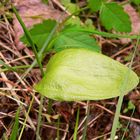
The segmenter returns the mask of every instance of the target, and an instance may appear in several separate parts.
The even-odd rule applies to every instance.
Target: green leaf
[[[69,3],[71,3],[71,0],[61,0],[61,2],[64,6],[65,5]]]
[[[57,52],[66,48],[72,48],[70,47],[77,48],[87,48],[97,52],[100,52],[100,48],[93,37],[90,36],[90,33],[75,30],[82,29],[81,25],[80,27],[79,25],[77,29],[75,26],[76,25],[68,25],[60,32],[59,32],[57,37],[56,40],[53,41],[54,49]],[[43,23],[35,25],[30,31],[30,33],[32,37],[33,42],[36,44],[39,50],[41,49],[49,34],[49,33],[52,29],[55,26],[56,22],[51,20],[47,20],[43,22]],[[25,34],[21,39],[25,44],[30,45],[27,40]],[[71,30],[75,29],[74,30],[76,31],[69,31]]]
[[[17,138],[19,125],[19,110],[20,112],[19,108],[16,113],[15,121],[12,131],[10,138],[10,140],[16,140]]]
[[[131,0],[131,2],[135,3],[133,4],[139,5],[140,4],[140,0]]]
[[[33,42],[36,44],[39,49],[41,49],[43,45],[49,34],[53,28],[55,26],[56,22],[55,20],[44,20],[42,23],[34,25],[29,31],[32,37]],[[21,39],[22,42],[28,45],[30,45],[27,40],[25,34]]]
[[[70,3],[65,6],[70,13],[74,13],[79,10],[79,9],[78,5],[77,5],[73,3]]]
[[[73,17],[72,17],[66,21],[65,25],[69,25],[69,24],[73,25],[77,25],[80,26],[81,25],[81,21],[79,17],[77,16]]]
[[[79,10],[79,8],[77,4],[73,3],[69,0],[61,0],[61,3],[67,8],[65,9],[71,13],[74,13]]]
[[[93,25],[93,21],[90,19],[86,19],[84,26],[89,29],[94,30],[95,30],[95,26]]]
[[[91,11],[96,12],[100,10],[102,3],[104,0],[89,0],[88,3],[88,5],[91,10]]]
[[[71,31],[68,30],[68,31],[60,33],[57,38],[54,44],[54,49],[56,52],[60,51],[64,49],[71,48],[85,48],[98,52],[100,52],[100,48],[98,44],[96,42],[94,38],[89,35],[89,33],[83,32],[73,31],[75,32]]]
[[[48,4],[48,0],[42,0],[43,3]]]
[[[100,18],[102,23],[105,27],[108,30],[115,29],[116,31],[125,32],[130,32],[131,30],[131,24],[128,14],[126,14],[121,6],[120,6],[116,3],[111,2],[113,3],[108,3],[102,4],[102,7],[100,13]]]
[[[119,96],[122,92],[120,88],[123,83],[124,85],[125,78],[124,78],[126,74],[129,70],[127,85],[125,89],[124,88],[124,93],[126,93],[132,90],[138,84],[139,80],[136,74],[125,66],[118,62],[106,56],[87,49],[66,49],[57,53],[52,57],[47,65],[47,67],[45,75],[41,81],[35,86],[35,89],[42,94],[47,97],[55,100],[69,101],[86,100],[95,100],[106,99],[114,97]]]
[[[131,102],[133,101],[129,101],[128,103],[128,107],[124,109],[123,113],[127,113],[130,109],[131,110],[135,109],[135,105]]]

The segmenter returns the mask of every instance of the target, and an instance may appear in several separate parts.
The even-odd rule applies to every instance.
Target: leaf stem
[[[31,67],[29,66],[31,65],[26,65],[14,66],[12,67],[8,65],[7,64],[6,68],[4,68],[0,69],[0,72],[11,71],[19,72],[20,71],[22,72],[23,70],[16,70],[19,69],[23,69]],[[1,60],[0,59],[0,61],[1,61]],[[7,67],[8,66],[10,67]]]
[[[115,115],[112,128],[111,133],[111,140],[115,140],[114,139],[118,125],[119,117],[122,104],[124,95],[124,89],[126,88],[128,79],[128,76],[130,72],[132,66],[133,60],[134,62],[134,57],[135,57],[138,46],[140,39],[140,37],[138,37],[137,40],[136,46],[135,46],[133,54],[131,60],[128,71],[127,72],[124,77],[123,83],[121,85],[120,90],[120,94],[118,102],[117,107],[115,114]]]
[[[77,136],[78,128],[79,119],[80,107],[78,105],[78,109],[76,118],[76,122],[74,132],[74,136],[73,140],[77,140]]]
[[[39,137],[39,133],[41,124],[42,115],[41,117],[42,113],[43,105],[44,97],[45,96],[41,95],[40,104],[39,108],[38,121],[37,129],[36,134],[36,140],[41,140],[40,135]],[[51,32],[44,44],[41,50],[40,50],[38,54],[42,59],[42,55],[44,51],[46,48],[47,47],[48,47],[48,45],[50,41],[55,33],[58,25],[58,23],[57,23]],[[28,73],[36,64],[36,59],[32,64],[30,68],[26,71]],[[47,106],[50,106],[51,99],[49,99],[49,105]],[[47,48],[47,50],[51,49],[49,48]]]
[[[26,27],[20,16],[17,11],[15,7],[12,5],[13,12],[14,12],[19,22],[22,27],[22,29],[23,29],[27,39],[31,46],[35,55],[38,65],[39,65],[42,76],[44,76],[43,68],[41,62],[41,61],[37,52],[35,45],[33,41],[30,33]]]
[[[25,119],[26,120],[24,120],[22,128],[19,135],[18,140],[21,140],[22,135],[25,128],[28,117],[30,111],[34,100],[34,95],[30,103],[27,113],[26,112],[25,110],[25,116],[26,114]]]
[[[140,35],[136,35],[122,34],[115,34],[101,31],[88,29],[83,28],[79,27],[74,28],[68,29],[66,31],[72,32],[76,30],[77,31],[81,32],[85,32],[98,35],[109,38],[122,38],[137,39],[139,36],[140,38]]]

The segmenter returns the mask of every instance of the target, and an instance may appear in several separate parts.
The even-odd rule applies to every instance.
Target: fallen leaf
[[[21,17],[27,28],[29,28],[33,26],[34,24],[41,23],[43,20],[48,19],[54,19],[58,21],[62,20],[62,18],[63,20],[66,16],[63,11],[62,13],[61,11],[55,9],[49,5],[44,4],[41,0],[21,0],[23,1],[19,0],[14,0],[13,2],[19,13]],[[16,32],[17,36],[21,36],[23,33],[23,31],[17,19],[15,17],[13,21],[14,28]]]
[[[139,34],[140,30],[140,17],[138,13],[139,12],[135,12],[137,11],[129,4],[128,4],[124,6],[124,9],[130,17],[130,18],[132,25],[132,30],[130,34]],[[130,43],[132,41],[129,39],[121,39],[121,43],[126,44]]]
[[[138,12],[136,12],[136,10],[129,4],[127,4],[127,6],[126,4],[124,8],[126,12],[127,12],[130,17],[132,24],[132,30],[131,34],[138,34],[140,31],[140,18]]]

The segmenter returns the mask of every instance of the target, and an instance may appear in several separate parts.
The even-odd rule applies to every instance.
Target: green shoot
[[[126,88],[128,81],[128,77],[130,73],[131,68],[133,63],[134,57],[135,57],[139,42],[140,38],[138,36],[137,41],[136,46],[135,46],[133,54],[131,60],[128,71],[127,72],[125,76],[124,75],[124,80],[120,88],[120,90],[121,96],[120,94],[117,106],[117,109],[116,110],[114,119],[111,133],[111,140],[113,140],[115,136],[117,130],[119,118],[121,108],[123,100],[124,94],[125,94],[124,91],[125,87]]]
[[[78,109],[76,118],[76,122],[74,132],[74,136],[73,140],[77,140],[77,135],[78,129],[79,119],[80,107],[78,105]]]
[[[22,27],[22,29],[23,29],[27,39],[29,42],[32,48],[36,58],[38,64],[40,68],[40,70],[42,74],[43,77],[44,74],[43,69],[39,56],[37,52],[36,47],[33,41],[29,31],[28,30],[25,25],[17,11],[15,7],[12,5],[13,12],[14,12],[19,22]]]
[[[20,113],[19,107],[16,113],[15,119],[15,123],[12,129],[12,134],[11,132],[10,140],[16,140],[17,138],[19,126],[19,111]]]

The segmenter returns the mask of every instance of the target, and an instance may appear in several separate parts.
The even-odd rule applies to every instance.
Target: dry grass
[[[4,132],[8,138],[11,133],[16,111],[20,105],[20,113],[19,117],[20,127],[21,128],[26,117],[27,117],[27,121],[22,136],[21,140],[35,139],[35,132],[37,124],[38,110],[40,102],[40,95],[34,91],[33,86],[36,83],[41,79],[41,75],[38,68],[36,67],[22,80],[22,76],[26,68],[21,71],[16,72],[10,71],[0,72],[0,138],[2,138]],[[85,109],[87,104],[84,102],[59,102],[53,101],[53,111],[51,115],[47,115],[47,110],[48,100],[49,99],[45,98],[43,109],[43,115],[42,113],[43,120],[41,128],[42,132],[41,134],[42,140],[56,139],[58,127],[57,126],[58,116],[60,116],[60,127],[59,125],[60,136],[62,140],[69,139],[73,139],[73,132],[75,123],[76,113],[78,106],[80,106],[80,123],[78,129],[79,140],[81,139],[81,135],[83,130],[85,117]],[[11,23],[4,14],[3,16],[3,20],[0,21],[0,59],[10,66],[30,65],[34,61],[34,56],[31,50],[19,42],[16,37],[16,33],[13,29],[12,21]],[[90,118],[88,121],[88,126],[87,135],[89,140],[95,140],[101,137],[106,140],[110,134],[112,123],[117,101],[117,99],[113,99],[97,102],[91,102],[90,105],[91,106],[90,113]],[[98,36],[98,39],[102,45],[103,54],[104,53],[119,61],[124,64],[128,65],[129,61],[126,61],[133,49],[133,45],[136,42],[132,42],[124,45],[123,46],[119,40],[108,40]],[[134,125],[136,127],[140,127],[140,85],[128,95],[125,98],[123,105],[123,110],[127,105],[128,101],[131,100],[135,104],[136,108],[135,112],[132,118],[130,118],[131,111],[127,112],[126,114],[120,115],[122,126],[118,132],[118,136],[122,134],[127,122],[131,119],[131,125]],[[132,68],[135,72],[140,75],[140,46]],[[125,135],[130,139],[134,137],[133,128],[129,127],[130,135],[127,131]],[[29,107],[31,105],[31,110],[27,114]]]

